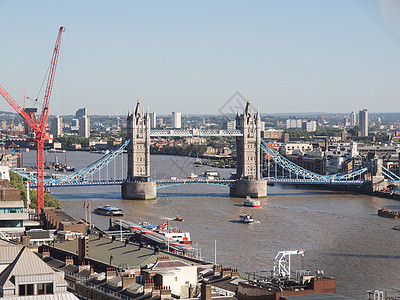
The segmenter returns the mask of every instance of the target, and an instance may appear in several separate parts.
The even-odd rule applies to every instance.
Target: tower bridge
[[[155,199],[157,195],[157,190],[165,187],[188,184],[209,184],[229,187],[231,197],[242,197],[249,196],[258,198],[267,196],[267,184],[274,183],[304,185],[316,185],[343,186],[372,192],[386,187],[390,183],[400,185],[400,177],[383,167],[381,159],[374,159],[371,165],[342,173],[330,175],[323,175],[312,172],[297,165],[280,154],[261,138],[261,118],[259,112],[253,113],[248,101],[242,114],[236,114],[236,130],[204,130],[200,129],[168,130],[151,130],[149,113],[143,111],[138,101],[134,112],[127,115],[127,139],[115,150],[86,167],[69,175],[62,176],[58,178],[46,179],[44,183],[45,187],[56,187],[121,185],[122,199]],[[237,166],[235,178],[210,180],[204,179],[172,179],[150,180],[150,137],[198,137],[231,136],[236,138],[237,152]],[[127,150],[127,177],[119,179],[112,177],[105,180],[95,180],[88,180],[95,172],[99,174],[102,169],[107,167],[125,149]],[[263,155],[275,164],[275,170],[278,166],[287,173],[287,177],[278,178],[276,171],[274,177],[262,178],[261,169]],[[30,181],[32,188],[36,186],[36,176],[13,170]]]
[[[212,130],[192,129],[150,130],[150,122],[149,113],[144,112],[138,101],[134,112],[127,115],[127,122],[128,138],[132,141],[127,145],[128,159],[128,176],[126,181],[122,183],[122,198],[127,199],[155,199],[157,195],[157,189],[170,186],[194,183],[202,183],[226,186],[230,188],[230,197],[243,197],[248,196],[259,198],[267,196],[267,183],[304,184],[327,185],[372,186],[372,189],[380,189],[385,183],[383,175],[388,175],[382,171],[382,162],[377,160],[372,167],[366,167],[339,174],[329,175],[316,174],[299,166],[282,156],[266,143],[261,137],[261,118],[259,112],[252,113],[249,100],[241,114],[236,114],[236,130]],[[150,137],[197,137],[232,136],[236,138],[237,154],[237,162],[236,177],[232,179],[216,180],[190,179],[164,180],[150,181]],[[263,153],[283,169],[294,175],[294,178],[262,178],[261,169]],[[360,176],[367,172],[371,173],[371,180],[361,180]]]
[[[158,136],[172,136],[187,137],[200,136],[204,137],[219,136],[232,136],[236,137],[237,152],[237,167],[236,178],[234,178],[234,184],[230,184],[230,195],[234,197],[242,197],[249,196],[258,198],[267,196],[267,183],[261,177],[261,118],[258,111],[254,114],[252,113],[249,101],[247,103],[243,113],[236,116],[236,130],[202,130],[198,129],[182,130],[150,130],[150,120],[149,113],[142,110],[138,101],[134,112],[127,115],[127,136],[130,141],[127,147],[128,157],[128,174],[127,181],[122,184],[122,197],[125,199],[156,199],[157,182],[150,181],[150,138]]]

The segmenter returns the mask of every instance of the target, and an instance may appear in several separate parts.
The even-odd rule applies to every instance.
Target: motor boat
[[[185,220],[181,217],[178,216],[174,218],[173,221],[177,221],[182,222]]]
[[[240,214],[239,216],[239,220],[242,224],[243,223],[249,224],[254,222],[254,221],[251,215],[245,214]]]
[[[106,205],[102,206],[98,206],[94,211],[95,214],[109,216],[122,216],[124,215],[124,211],[122,209],[109,205]]]
[[[261,205],[260,206],[260,201],[258,200],[253,199],[249,196],[247,196],[244,201],[244,204],[242,205],[249,207],[260,207]]]

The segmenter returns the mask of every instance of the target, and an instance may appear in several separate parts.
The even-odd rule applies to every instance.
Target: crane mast
[[[60,27],[58,34],[51,61],[47,84],[43,104],[40,120],[38,121],[34,114],[28,115],[16,101],[6,92],[4,88],[0,85],[0,93],[4,98],[32,129],[35,135],[34,140],[37,145],[37,183],[38,205],[38,213],[40,213],[41,209],[44,205],[44,142],[49,139],[50,135],[47,131],[47,124],[49,112],[49,103],[54,81],[55,75],[60,49],[62,33],[65,31],[65,27]]]

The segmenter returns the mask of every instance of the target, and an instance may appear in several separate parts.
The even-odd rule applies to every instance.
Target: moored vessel
[[[253,199],[249,196],[247,196],[244,201],[244,204],[242,205],[249,207],[260,207],[261,205],[260,206],[260,201],[258,200]]]
[[[400,217],[400,211],[396,210],[390,210],[386,208],[383,207],[378,210],[378,216],[389,218],[396,218],[396,219]]]
[[[217,171],[213,170],[206,170],[204,174],[205,177],[208,178],[212,177],[214,180],[214,177],[220,177],[220,175]]]
[[[191,238],[190,237],[190,233],[188,232],[175,227],[169,227],[168,225],[168,221],[159,225],[154,231],[165,236],[166,237],[181,243],[186,244],[192,244]]]
[[[198,175],[192,172],[188,177],[190,179],[197,179],[198,177]]]
[[[99,206],[93,211],[95,214],[109,216],[122,216],[124,215],[124,211],[122,209],[109,205],[105,205],[103,206]]]

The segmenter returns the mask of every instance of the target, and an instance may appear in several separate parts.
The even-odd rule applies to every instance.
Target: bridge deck
[[[333,180],[327,181],[322,180],[302,179],[294,179],[264,178],[267,183],[288,184],[296,184],[319,185],[363,185],[370,184],[370,181],[362,180],[345,180],[337,181]],[[166,187],[171,186],[189,184],[208,184],[226,186],[230,186],[235,184],[236,180],[230,179],[219,179],[215,180],[199,179],[180,179],[174,180],[168,179],[166,180],[156,180],[158,188]],[[53,182],[45,183],[45,187],[64,187],[95,186],[99,186],[120,185],[126,181],[122,180],[110,180],[106,181],[90,181],[68,182]],[[36,184],[32,184],[31,187],[36,188]]]

